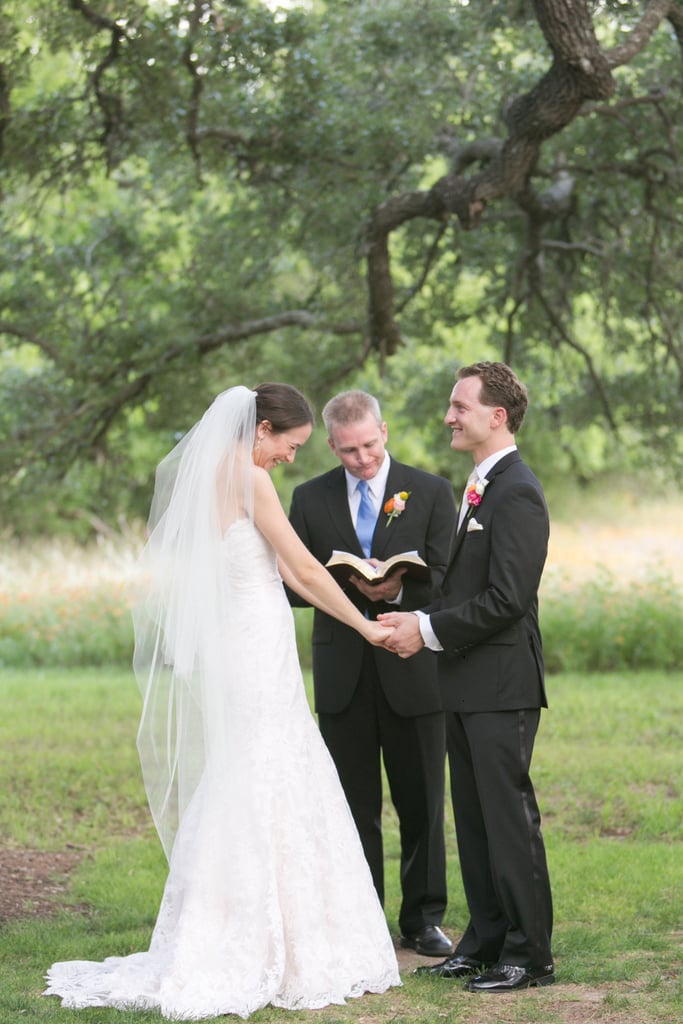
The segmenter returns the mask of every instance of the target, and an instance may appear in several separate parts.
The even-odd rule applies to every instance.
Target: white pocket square
[[[467,528],[467,532],[479,531],[484,529],[483,525],[478,522],[474,516],[468,522]]]

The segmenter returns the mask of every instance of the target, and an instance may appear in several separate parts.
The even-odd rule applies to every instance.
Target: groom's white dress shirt
[[[516,445],[510,445],[488,457],[474,467],[474,477],[471,476],[463,493],[459,519],[459,529],[467,512],[466,503],[467,488],[473,483],[484,480],[496,464],[505,456],[518,449]],[[425,646],[434,651],[442,651],[443,647],[439,642],[431,626],[430,616],[417,609],[414,613],[418,616],[420,632]]]

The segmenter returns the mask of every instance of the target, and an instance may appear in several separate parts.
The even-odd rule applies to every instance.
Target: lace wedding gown
[[[200,783],[178,831],[161,906],[148,951],[107,959],[102,963],[82,961],[56,963],[48,970],[46,995],[59,995],[65,1007],[158,1008],[167,1019],[195,1020],[229,1013],[244,1017],[267,1004],[290,1009],[313,1009],[400,984],[394,950],[337,774],[308,707],[296,650],[292,614],[277,570],[275,554],[250,520],[240,520],[230,528],[222,544],[223,574],[235,614],[226,625],[224,638],[229,693],[225,705],[225,744],[217,763],[232,770],[218,770],[209,757]]]

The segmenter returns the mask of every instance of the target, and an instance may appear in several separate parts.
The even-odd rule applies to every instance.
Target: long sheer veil
[[[180,820],[194,794],[211,752],[222,740],[212,730],[220,719],[221,679],[225,679],[225,645],[220,642],[229,611],[229,600],[221,576],[220,550],[224,532],[236,519],[253,518],[253,469],[252,454],[256,425],[256,393],[244,387],[235,387],[219,394],[202,418],[159,465],[156,475],[154,495],[148,524],[149,538],[140,560],[142,593],[133,613],[135,644],[133,666],[144,701],[137,742],[146,791],[155,824],[168,859]]]

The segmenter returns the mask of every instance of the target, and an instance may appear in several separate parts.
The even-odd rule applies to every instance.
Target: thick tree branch
[[[112,32],[117,29],[116,22],[94,10],[85,0],[69,0],[69,4],[72,9],[82,14],[84,18],[99,30],[106,30]]]
[[[257,335],[268,333],[287,327],[295,326],[308,329],[316,324],[316,316],[304,310],[292,310],[270,316],[227,326],[218,331],[198,337],[190,344],[200,356],[219,348],[225,344],[233,343]]]
[[[455,214],[465,229],[476,227],[487,204],[508,195],[529,206],[531,190],[529,183],[543,143],[571,124],[586,102],[606,100],[615,92],[611,69],[628,58],[628,53],[640,51],[662,20],[669,18],[679,34],[683,25],[683,12],[676,0],[652,0],[627,42],[607,55],[601,51],[595,35],[587,0],[533,0],[537,18],[553,58],[548,70],[530,91],[514,100],[503,115],[509,133],[501,145],[458,154],[458,163],[427,192],[409,192],[389,199],[373,211],[366,229],[366,250],[369,299],[368,322],[372,345],[384,356],[392,354],[401,342],[401,331],[396,321],[389,241],[392,232],[414,217],[444,220]],[[468,178],[462,172],[476,160],[484,164]]]
[[[199,4],[192,6],[189,16],[190,31],[187,36],[183,52],[183,63],[190,77],[191,87],[186,118],[186,135],[189,147],[195,164],[198,182],[201,183],[202,176],[201,169],[201,154],[198,135],[200,105],[203,89],[203,82],[197,67],[196,56],[194,52],[195,36],[199,26],[202,12]]]
[[[2,161],[4,150],[4,141],[5,133],[10,121],[10,97],[11,89],[5,65],[0,61],[0,161]],[[0,188],[0,198],[2,198],[2,192]]]
[[[127,37],[125,28],[122,23],[110,19],[93,10],[84,0],[69,0],[70,7],[79,13],[99,30],[110,33],[110,42],[107,51],[90,76],[98,106],[103,117],[102,144],[107,157],[107,168],[109,172],[117,165],[116,143],[122,131],[125,118],[123,104],[119,96],[105,90],[104,83],[106,72],[114,66],[119,56],[121,44]]]
[[[609,65],[613,68],[627,64],[643,50],[664,20],[669,19],[683,48],[683,8],[678,0],[650,0],[641,19],[622,43],[607,54]]]
[[[158,378],[160,372],[193,351],[201,358],[222,347],[255,336],[290,327],[305,329],[320,328],[326,332],[342,335],[361,332],[362,325],[353,321],[335,325],[321,324],[315,315],[304,310],[290,310],[271,316],[229,325],[213,333],[200,336],[185,344],[170,346],[162,351],[153,363],[138,373],[131,364],[118,365],[115,379],[110,381],[104,397],[89,398],[70,409],[56,430],[51,430],[50,438],[43,438],[36,448],[25,460],[24,464],[49,456],[58,466],[64,463],[64,472],[73,456],[73,432],[67,429],[80,419],[82,425],[78,432],[81,453],[94,450],[106,436],[117,416],[135,400],[139,401]],[[361,351],[352,364],[360,367],[367,356],[367,351]],[[58,364],[59,354],[41,346]],[[26,340],[39,344],[39,340],[26,336]],[[0,332],[4,325],[0,322]]]
[[[38,348],[56,364],[59,360],[60,356],[58,350],[43,338],[19,326],[8,321],[4,321],[0,320],[0,335],[3,334],[17,338],[24,342],[34,345]]]

